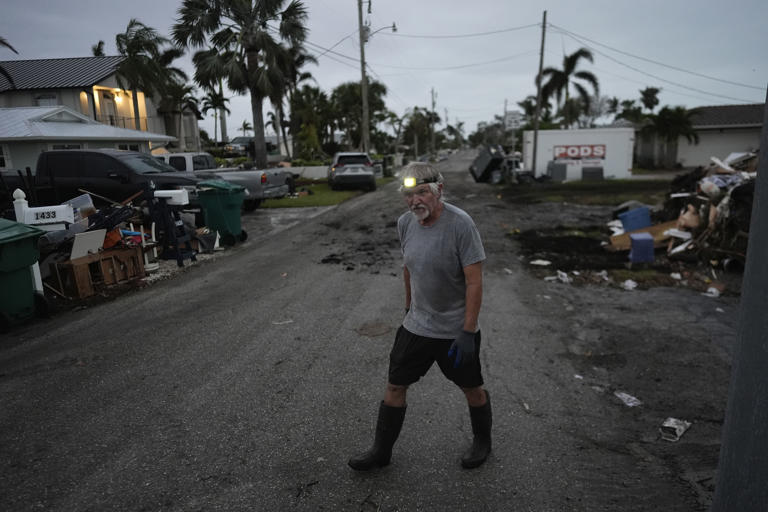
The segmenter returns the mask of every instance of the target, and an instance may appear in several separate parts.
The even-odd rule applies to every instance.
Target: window
[[[123,169],[121,165],[113,158],[109,156],[97,153],[86,153],[84,156],[84,165],[85,171],[82,176],[95,177],[104,177],[111,173],[122,173]]]
[[[170,156],[169,159],[169,164],[176,169],[180,171],[186,171],[186,166],[185,157],[181,156]]]
[[[0,169],[10,169],[12,164],[11,163],[9,151],[7,145],[0,144]]]
[[[49,172],[54,178],[58,177],[67,178],[76,178],[81,176],[82,170],[82,152],[58,152],[56,153],[51,153],[47,155],[47,168]]]
[[[35,96],[37,106],[54,106],[58,105],[57,96],[51,93],[45,94],[39,94]]]
[[[139,144],[117,144],[117,149],[121,150],[134,151],[139,152],[140,148]]]
[[[193,170],[199,170],[212,169],[216,168],[216,164],[214,158],[209,155],[194,155],[193,158]]]
[[[82,149],[81,144],[77,143],[73,143],[69,144],[65,143],[62,143],[58,144],[51,144],[50,147],[51,150],[57,150],[78,149]]]

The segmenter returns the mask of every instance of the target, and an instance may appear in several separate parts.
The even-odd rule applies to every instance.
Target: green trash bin
[[[247,236],[241,225],[241,210],[244,199],[244,187],[221,180],[208,180],[197,183],[199,201],[203,210],[206,225],[209,229],[218,231],[223,245],[234,245],[237,240],[244,241]]]
[[[35,227],[0,218],[0,330],[14,324],[35,316],[35,290],[33,277],[30,266],[37,262],[39,257],[38,240],[44,231]]]

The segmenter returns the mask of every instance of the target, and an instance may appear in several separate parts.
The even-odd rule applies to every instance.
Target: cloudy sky
[[[396,34],[387,28],[375,34],[366,45],[366,57],[373,77],[388,86],[387,106],[400,115],[409,107],[430,105],[432,88],[436,94],[436,109],[443,118],[447,112],[450,122],[463,121],[467,132],[504,111],[505,99],[510,110],[517,109],[516,103],[535,92],[534,78],[537,71],[543,9],[547,10],[545,66],[561,67],[563,55],[585,46],[594,51],[594,64],[582,63],[583,68],[592,72],[599,78],[601,94],[626,99],[638,99],[640,89],[649,86],[661,88],[661,105],[697,106],[764,102],[768,83],[768,32],[764,25],[768,15],[768,3],[764,0],[647,0],[643,2],[619,0],[520,2],[509,0],[372,0],[370,15],[363,9],[373,31],[396,24]],[[180,0],[133,0],[125,3],[96,0],[3,0],[0,34],[20,52],[18,56],[0,47],[0,60],[89,56],[96,41],[105,40],[107,55],[116,54],[114,35],[123,31],[132,17],[169,36]],[[341,82],[360,80],[357,0],[304,0],[309,11],[307,47],[319,57],[319,65],[308,67],[319,86],[329,92]],[[240,96],[231,99],[230,133],[245,120],[251,120],[248,97]],[[206,119],[200,125],[213,134],[213,119]],[[187,57],[181,65],[192,75],[191,60]]]

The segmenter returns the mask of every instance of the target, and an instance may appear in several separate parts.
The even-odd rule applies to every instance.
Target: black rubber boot
[[[491,451],[491,442],[492,412],[489,391],[485,391],[487,399],[484,405],[477,407],[469,407],[473,434],[474,437],[472,445],[464,454],[461,461],[463,467],[467,469],[477,468],[484,463]]]
[[[379,408],[378,418],[376,428],[374,444],[370,450],[355,457],[349,458],[348,465],[353,469],[359,471],[365,471],[386,466],[390,463],[391,455],[393,446],[399,435],[405,417],[406,407],[392,407],[387,405],[382,401]]]

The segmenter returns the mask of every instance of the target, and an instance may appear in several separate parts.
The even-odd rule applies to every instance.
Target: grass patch
[[[577,181],[561,183],[550,182],[519,185],[513,185],[506,187],[503,196],[508,200],[516,202],[532,203],[551,202],[565,202],[574,204],[597,205],[617,205],[629,200],[636,200],[649,204],[654,204],[663,202],[669,192],[670,183],[666,180],[606,180],[602,181]]]
[[[332,206],[359,195],[365,192],[358,190],[332,190],[325,180],[303,180],[296,183],[296,190],[300,195],[297,197],[287,197],[279,199],[268,199],[262,202],[261,208],[283,208],[306,207]],[[378,188],[394,180],[394,177],[376,179]],[[307,194],[300,194],[306,190]]]

